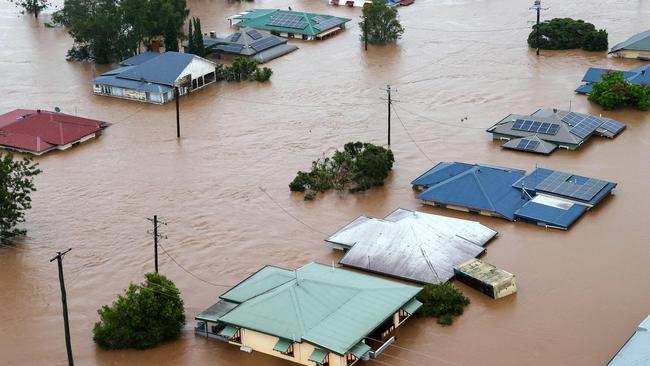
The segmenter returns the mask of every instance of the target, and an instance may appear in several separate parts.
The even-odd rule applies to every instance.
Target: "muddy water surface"
[[[250,7],[288,7],[353,18],[346,31],[323,42],[292,41],[301,49],[268,64],[275,71],[271,83],[218,84],[182,100],[182,140],[175,140],[174,105],[158,106],[94,96],[87,81],[108,68],[63,60],[71,41],[63,29],[49,29],[0,2],[0,112],[18,108],[53,108],[114,123],[101,138],[65,152],[58,152],[37,159],[43,169],[26,226],[30,235],[14,248],[0,248],[0,365],[63,365],[66,359],[56,265],[47,261],[59,249],[73,247],[65,261],[73,350],[78,365],[289,365],[272,357],[241,353],[237,348],[192,335],[191,320],[181,340],[146,351],[101,351],[92,343],[91,332],[98,308],[154,267],[146,217],[156,213],[166,220],[164,247],[177,261],[200,277],[220,285],[232,285],[267,263],[294,268],[311,261],[330,263],[339,259],[323,242],[324,237],[360,214],[382,216],[399,207],[478,220],[501,233],[489,246],[485,260],[518,275],[519,294],[496,302],[459,283],[473,302],[452,327],[441,328],[432,320],[411,321],[399,331],[399,348],[391,348],[375,365],[604,365],[650,311],[650,222],[649,171],[650,114],[628,110],[605,113],[628,124],[627,130],[614,140],[595,139],[576,152],[559,151],[548,157],[503,150],[483,130],[509,113],[530,113],[541,107],[556,107],[596,114],[604,112],[573,92],[588,66],[632,68],[639,62],[605,58],[605,53],[545,52],[539,57],[526,47],[531,4],[518,0],[421,0],[399,12],[407,33],[399,44],[363,50],[359,42],[358,9],[330,7],[323,1],[260,1],[229,4],[221,0],[189,0],[192,15],[201,17],[204,31],[229,32],[226,17]],[[565,170],[619,182],[615,194],[566,232],[420,206],[408,183],[438,161],[484,162],[532,170],[536,165]],[[298,169],[307,169],[311,160],[353,139],[385,144],[386,110],[381,89],[388,82],[397,89],[392,141],[397,163],[386,186],[357,196],[328,194],[311,203],[289,193],[287,184]],[[545,1],[545,17],[580,17],[608,30],[612,44],[649,27],[650,2],[626,0]],[[189,321],[226,289],[198,281],[161,253],[161,270],[176,282],[183,294]],[[273,200],[302,221],[303,225],[278,208]]]

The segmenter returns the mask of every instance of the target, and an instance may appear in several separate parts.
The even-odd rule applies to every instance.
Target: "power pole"
[[[541,10],[546,10],[549,8],[542,8],[541,5],[541,0],[535,0],[533,6],[529,9],[537,11],[536,12],[537,19],[536,24],[536,39],[537,47],[536,52],[537,56],[539,56],[540,50],[540,16]]]
[[[166,239],[167,237],[163,235],[158,232],[159,225],[167,225],[167,222],[159,221],[157,215],[154,215],[153,218],[148,218],[146,219],[153,223],[153,231],[147,231],[147,233],[153,236],[154,240],[154,248],[155,268],[155,272],[158,273],[158,239]]]
[[[391,110],[393,101],[392,98],[391,92],[393,91],[397,92],[397,90],[395,89],[391,89],[391,86],[388,84],[385,89],[381,89],[387,92],[388,111],[387,116],[387,123],[388,121],[387,130],[387,134],[388,146],[392,145],[391,144]]]
[[[365,51],[367,51],[368,47],[368,19],[367,16],[364,20],[364,35]]]
[[[58,271],[61,293],[63,312],[64,324],[66,347],[67,351],[68,365],[73,366],[74,364],[72,352],[71,345],[68,314],[66,293],[64,281],[63,268],[62,260],[65,254],[72,250],[70,248],[63,252],[57,252],[57,255],[51,258],[50,262],[57,260],[58,267]]]
[[[175,86],[174,89],[175,100],[176,106],[176,119],[177,135],[177,139],[180,139],[180,125],[179,106],[179,99],[180,95],[178,86]]]

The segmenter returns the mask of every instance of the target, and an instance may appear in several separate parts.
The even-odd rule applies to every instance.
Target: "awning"
[[[360,342],[357,344],[349,350],[349,352],[358,358],[362,358],[362,356],[368,352],[371,348],[371,347],[366,344],[362,342]]]
[[[422,306],[422,303],[420,302],[415,298],[413,298],[402,307],[402,309],[406,312],[410,314],[412,314],[418,309]]]
[[[308,360],[314,362],[318,364],[323,364],[325,360],[329,353],[323,350],[316,348],[310,355]]]
[[[231,338],[236,334],[239,329],[239,327],[237,327],[230,325],[228,325],[217,334],[219,335],[230,339]]]
[[[328,35],[332,33],[334,33],[342,29],[340,28],[342,27],[335,27],[333,28],[323,32],[316,35],[316,37],[323,37]]]
[[[293,341],[283,338],[279,338],[273,349],[274,350],[281,353],[287,353],[290,347],[293,343]]]

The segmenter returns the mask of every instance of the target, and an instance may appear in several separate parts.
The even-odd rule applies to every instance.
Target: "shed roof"
[[[241,20],[239,23],[233,24],[237,27],[250,27],[263,30],[311,35],[317,35],[339,26],[350,21],[352,19],[312,13],[275,9],[253,9],[231,18]],[[281,21],[282,17],[287,21]]]
[[[365,337],[415,296],[421,288],[316,263],[311,263],[293,271],[280,269],[273,267],[265,267],[224,294],[229,300],[235,297],[244,300],[241,304],[223,316],[219,320],[224,323],[254,330],[286,339],[303,340],[338,354],[343,355],[354,347]]]
[[[628,366],[632,365],[637,366],[650,366],[650,314],[645,320],[640,323],[635,333],[617,353],[608,364],[608,366]]]
[[[483,253],[485,244],[498,234],[497,232],[477,222],[412,211],[404,209],[398,209],[383,219],[363,217],[355,220],[331,236],[325,241],[352,247],[340,261],[343,265],[392,276],[421,283],[444,283],[453,277],[453,266]]]
[[[484,283],[496,286],[509,282],[516,276],[506,271],[498,268],[490,264],[477,259],[471,259],[454,267],[459,271]]]
[[[631,50],[650,51],[650,30],[648,30],[637,34],[624,41],[617,44],[612,47],[610,53],[625,49]]]

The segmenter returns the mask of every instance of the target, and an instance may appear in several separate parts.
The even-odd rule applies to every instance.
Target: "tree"
[[[49,0],[9,0],[17,6],[23,8],[23,11],[29,14],[33,14],[36,19],[41,11],[45,9],[50,5]]]
[[[24,216],[26,211],[31,208],[31,199],[30,194],[36,189],[33,183],[33,178],[42,171],[36,167],[39,165],[27,157],[21,160],[15,159],[13,153],[1,153],[0,159],[0,243],[9,241],[13,238],[17,236],[26,234],[26,230],[15,227],[20,223],[25,222]]]
[[[593,84],[592,91],[589,95],[589,100],[601,105],[604,109],[609,110],[627,106],[631,106],[644,111],[650,109],[650,87],[639,84],[632,84],[625,80],[623,72],[613,72],[602,75],[602,81]]]
[[[179,291],[173,282],[160,273],[146,273],[144,282],[140,284],[130,284],[124,295],[120,295],[110,307],[106,305],[99,310],[100,321],[95,324],[93,331],[93,339],[102,349],[123,349],[127,348],[144,349],[153,347],[162,342],[178,339],[185,323],[183,303]]]
[[[539,49],[552,49],[556,50],[563,49],[574,49],[581,48],[588,51],[600,51],[607,50],[608,46],[607,33],[605,30],[596,30],[595,26],[582,20],[576,20],[569,18],[556,18],[548,22],[543,23],[538,26],[534,24],[533,29],[528,38],[528,43],[531,48],[537,48],[537,32],[540,32],[539,43]]]
[[[416,297],[423,305],[417,310],[416,315],[425,317],[428,316],[438,317],[437,322],[444,326],[453,324],[453,316],[457,316],[462,315],[464,308],[471,302],[459,290],[449,283],[442,283],[440,284],[427,284]]]
[[[590,32],[585,35],[583,44],[582,48],[587,51],[602,51],[608,49],[608,34],[605,30],[601,30]]]
[[[191,21],[189,22],[188,31],[188,53],[195,54],[196,54],[196,47],[194,42],[193,31],[193,22]]]
[[[387,7],[384,0],[373,0],[372,3],[364,7],[362,11],[362,20],[359,24],[362,30],[361,40],[365,41],[364,34],[367,30],[368,43],[375,44],[384,44],[394,42],[401,38],[404,30],[397,17],[398,14],[396,9]]]
[[[193,38],[193,41],[195,49],[195,54],[202,57],[205,57],[207,53],[203,41],[203,35],[201,27],[200,18],[193,18],[194,26],[194,34],[190,33],[188,37]]]

